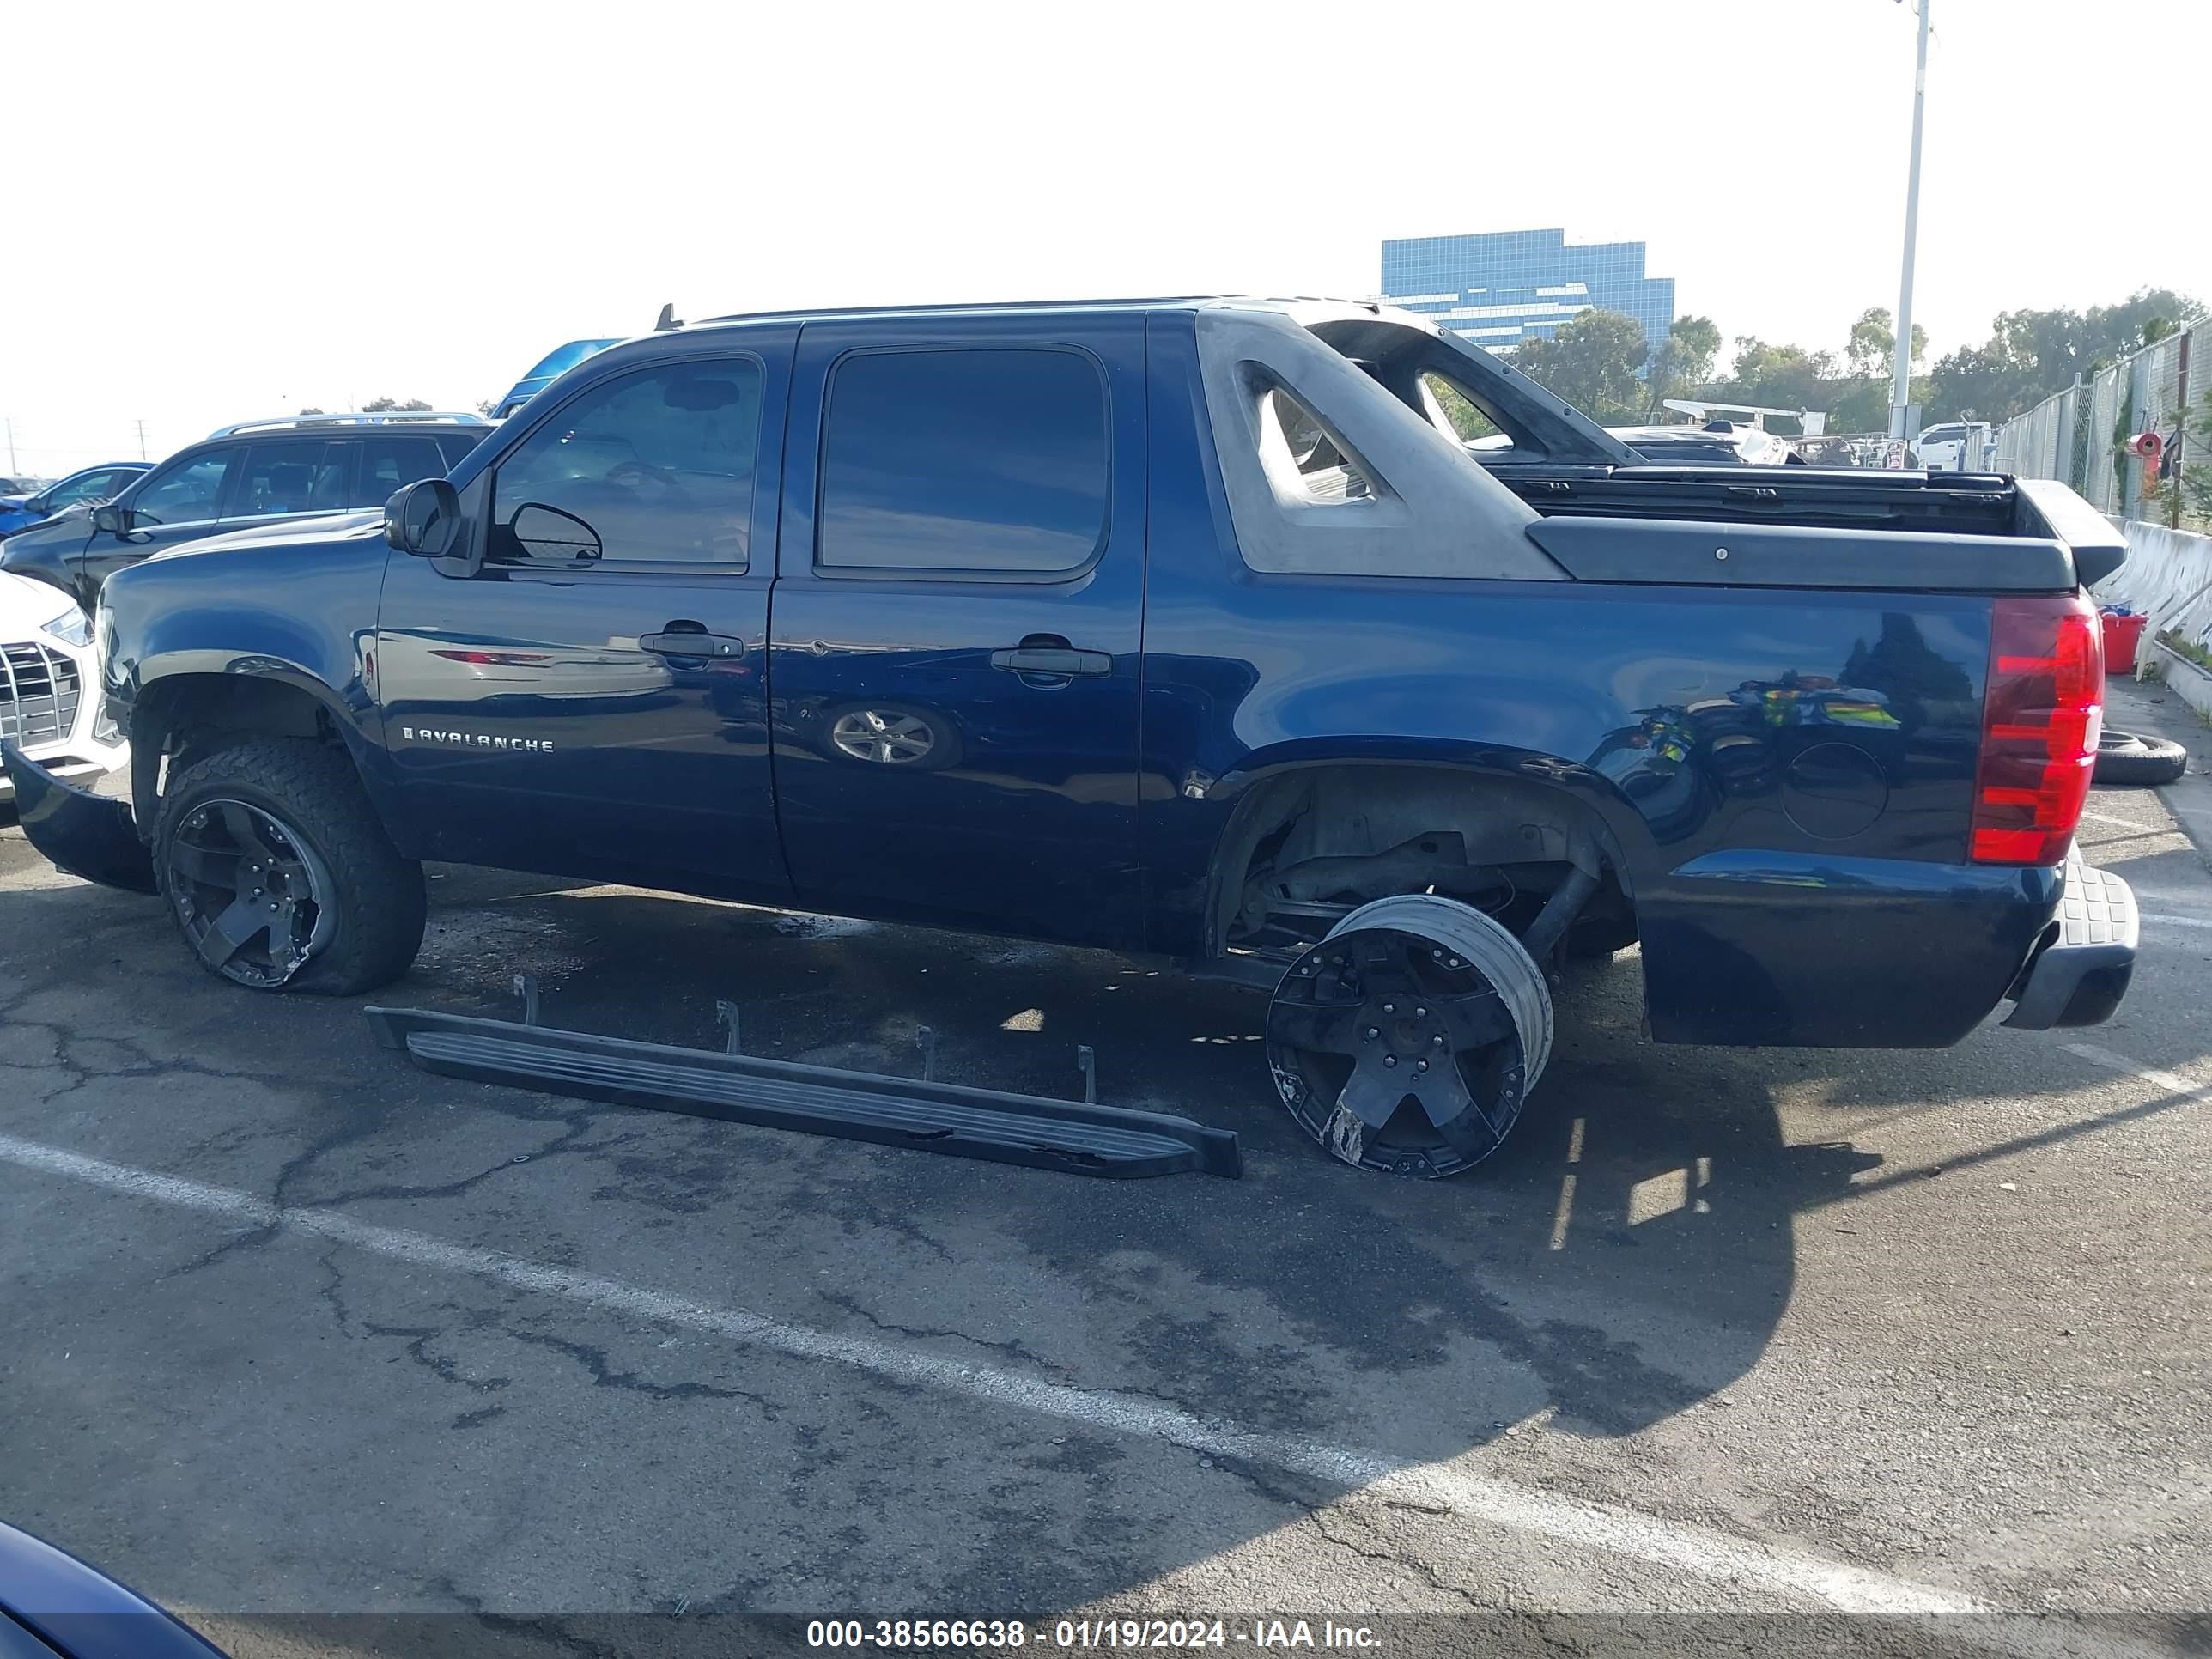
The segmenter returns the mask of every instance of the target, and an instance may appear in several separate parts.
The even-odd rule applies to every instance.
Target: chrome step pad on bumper
[[[2015,1006],[2003,1024],[2014,1029],[2040,1030],[2100,1024],[2116,1011],[2129,988],[2138,945],[2139,921],[2132,890],[2120,876],[2087,865],[2075,848],[2065,865],[2065,890],[2056,917],[2058,933],[2033,956],[2017,986]]]

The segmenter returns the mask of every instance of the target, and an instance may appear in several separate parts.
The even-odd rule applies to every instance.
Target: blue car
[[[504,420],[561,374],[599,352],[618,343],[617,337],[579,339],[563,344],[539,361],[511,388],[493,410],[492,419]]]
[[[0,495],[0,538],[50,518],[72,505],[97,503],[112,499],[150,466],[146,462],[118,462],[84,468],[35,493]]]
[[[58,1548],[14,1528],[0,1523],[0,1659],[225,1659],[221,1651],[164,1610]]]

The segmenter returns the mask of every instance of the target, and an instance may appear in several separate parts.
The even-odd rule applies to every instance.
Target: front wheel
[[[401,856],[383,831],[348,760],[330,746],[300,739],[264,739],[222,750],[184,769],[173,781],[157,817],[153,851],[157,879],[187,944],[206,969],[247,988],[351,995],[385,984],[406,971],[419,948],[425,925],[425,890],[420,865]]]

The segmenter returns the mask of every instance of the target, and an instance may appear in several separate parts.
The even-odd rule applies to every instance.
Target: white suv
[[[29,757],[63,778],[78,779],[117,769],[128,759],[127,745],[101,709],[100,682],[89,621],[72,599],[45,583],[0,571],[0,740],[18,744]],[[12,800],[13,785],[0,769],[0,801]]]

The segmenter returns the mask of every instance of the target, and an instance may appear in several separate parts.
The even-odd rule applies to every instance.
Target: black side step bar
[[[630,1106],[1103,1177],[1128,1178],[1194,1170],[1236,1179],[1243,1171],[1237,1135],[1173,1115],[672,1046],[428,1011],[371,1006],[365,1010],[380,1042],[433,1073]]]

